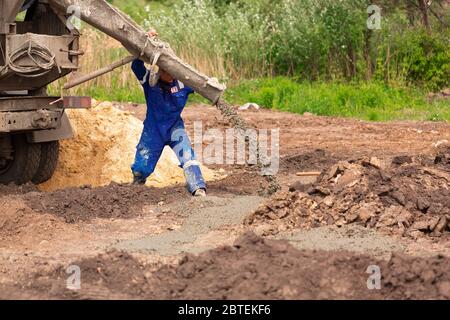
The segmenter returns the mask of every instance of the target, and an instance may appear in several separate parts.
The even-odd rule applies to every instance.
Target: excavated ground
[[[411,258],[404,255],[395,254],[387,261],[380,261],[366,255],[357,255],[346,252],[306,251],[298,251],[286,241],[265,240],[252,233],[247,233],[236,240],[233,246],[225,246],[204,252],[198,255],[185,255],[177,265],[166,265],[155,269],[155,265],[145,265],[126,252],[113,251],[91,258],[73,262],[80,267],[83,278],[83,289],[76,291],[67,289],[64,282],[67,277],[65,268],[60,266],[48,273],[36,273],[28,280],[28,284],[22,287],[22,293],[27,296],[54,299],[239,299],[450,299],[450,258],[439,256],[428,259]],[[383,288],[379,290],[368,290],[366,269],[370,266],[379,266],[382,276]]]
[[[191,199],[183,186],[143,187],[124,184],[127,161],[117,161],[113,183],[105,185],[105,174],[116,160],[108,161],[108,168],[101,168],[98,163],[85,174],[77,175],[75,171],[83,172],[86,160],[68,175],[62,170],[52,186],[0,186],[0,298],[77,299],[117,298],[150,299],[404,299],[450,299],[450,148],[450,127],[447,123],[421,122],[368,123],[357,120],[295,115],[267,110],[242,112],[243,118],[259,128],[279,128],[281,160],[279,178],[282,190],[269,198],[265,193],[266,181],[252,168],[229,165],[208,166],[210,170],[227,176],[209,182],[209,196],[204,199]],[[195,121],[202,121],[204,129],[227,127],[216,110],[205,105],[187,108],[184,114],[190,132]],[[71,291],[66,288],[67,268],[74,265],[81,268],[81,290]],[[367,283],[369,266],[378,266],[381,273],[381,290],[368,290]],[[135,123],[128,115],[143,119],[145,106],[116,105],[125,112],[128,123]],[[93,170],[102,170],[101,181],[91,188]],[[305,171],[322,171],[317,179],[297,174]],[[134,149],[135,145],[119,144],[112,154],[120,155],[122,147]],[[63,188],[65,179],[77,176],[76,181]],[[64,166],[76,164],[76,159],[66,159]],[[115,126],[114,136],[120,137],[119,127]],[[88,146],[81,144],[84,151],[93,152]],[[170,168],[162,173],[171,175]]]
[[[289,191],[277,194],[246,219],[246,224],[251,224],[272,222],[271,234],[294,228],[307,228],[331,225],[341,226],[354,223],[365,227],[378,229],[389,233],[416,238],[428,235],[434,237],[450,237],[450,147],[440,148],[435,158],[400,156],[383,160],[375,157],[340,162],[323,171],[322,175],[312,184],[298,184],[291,187]]]

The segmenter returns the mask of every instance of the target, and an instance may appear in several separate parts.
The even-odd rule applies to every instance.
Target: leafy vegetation
[[[442,1],[434,1],[427,14],[433,11],[440,20],[428,17],[425,24],[422,20],[422,12],[418,8],[422,0],[378,1],[381,8],[381,30],[370,30],[367,25],[369,0],[232,0],[225,1],[211,0],[180,0],[170,7],[157,11],[150,11],[145,24],[156,28],[163,38],[167,38],[177,51],[191,60],[201,68],[226,80],[284,75],[309,80],[333,80],[337,79],[356,80],[381,80],[389,84],[394,83],[414,84],[435,90],[450,82],[449,6]]]
[[[448,86],[450,82],[450,6],[443,0],[426,3],[422,0],[381,0],[375,1],[381,8],[381,30],[367,29],[367,8],[373,1],[363,0],[172,0],[157,1],[137,0],[108,0],[147,28],[156,28],[163,39],[167,40],[181,57],[204,73],[217,77],[228,84],[227,99],[233,103],[255,102],[265,107],[299,113],[310,112],[322,115],[356,117],[371,120],[411,119],[450,120],[449,100],[428,100],[428,93]],[[84,94],[107,100],[143,102],[141,87],[128,67],[125,67],[71,91],[71,94]],[[86,27],[83,47],[87,49],[82,61],[81,73],[93,71],[127,54],[119,44]],[[60,91],[61,82],[50,89],[56,94]],[[204,101],[197,96],[192,101]]]

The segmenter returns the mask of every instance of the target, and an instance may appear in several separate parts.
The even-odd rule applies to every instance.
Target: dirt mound
[[[50,215],[44,215],[37,213],[24,203],[22,199],[14,196],[0,197],[0,205],[1,209],[0,220],[0,247],[7,247],[10,243],[27,245],[32,244],[38,244],[43,241],[48,241],[60,235],[68,230],[62,221]]]
[[[1,292],[6,292],[5,289],[9,291],[7,296],[0,294],[0,298],[27,299],[46,299],[50,298],[67,299],[123,299],[137,297],[143,297],[146,289],[148,289],[145,273],[146,266],[127,253],[114,251],[71,263],[70,266],[76,266],[80,268],[81,272],[81,291],[72,291],[67,288],[67,280],[70,275],[67,271],[68,266],[61,266],[47,270],[40,271],[25,279],[25,284],[18,290],[17,286],[11,285],[0,285]]]
[[[343,157],[325,150],[321,149],[316,149],[316,150],[284,158],[281,163],[281,169],[291,172],[292,171],[318,171],[326,169],[335,163],[343,159]]]
[[[411,258],[401,255],[394,255],[388,263],[380,265],[383,276],[382,281],[389,292],[388,297],[392,299],[442,299],[446,300],[450,299],[450,259],[439,256],[432,258]],[[386,274],[382,270],[387,270]]]
[[[81,291],[70,291],[65,288],[67,276],[64,266],[51,273],[35,274],[27,290],[38,292],[38,296],[57,298],[128,298],[151,299],[446,299],[450,298],[450,259],[441,257],[423,259],[394,256],[388,261],[376,261],[367,256],[360,256],[345,252],[299,251],[284,241],[264,240],[249,232],[237,240],[234,245],[219,248],[205,252],[197,256],[187,254],[178,265],[166,265],[158,268],[154,265],[145,265],[130,255],[116,251],[73,263],[81,268]],[[369,290],[367,286],[369,276],[367,272],[368,266],[379,266],[381,274],[381,290]]]
[[[221,180],[213,181],[208,184],[208,188],[209,192],[213,192],[216,194],[224,194],[245,195],[264,194],[268,187],[267,179],[263,176],[260,173],[257,169],[253,168],[239,168],[234,171],[227,171],[228,176]]]
[[[142,208],[148,204],[155,205],[162,201],[167,202],[177,198],[187,197],[189,196],[183,187],[176,188],[172,188],[170,193],[166,192],[165,189],[153,188],[144,186],[124,185],[113,183],[107,186],[97,188],[93,188],[89,186],[78,188],[69,188],[46,193],[33,193],[24,195],[24,198],[28,205],[36,211],[50,213],[63,218],[66,223],[75,223],[81,221],[87,221],[96,218],[130,218],[138,216],[142,214]]]
[[[346,224],[357,223],[367,227],[380,229],[392,233],[414,237],[429,234],[434,236],[449,235],[450,225],[450,168],[444,160],[446,156],[438,155],[434,161],[425,161],[420,158],[414,159],[408,156],[400,156],[390,159],[368,158],[356,161],[346,161],[338,162],[323,173],[313,185],[301,187],[277,194],[246,219],[246,224],[254,224],[260,222],[272,224],[271,233],[292,228],[305,228],[332,225],[342,226]]]
[[[436,144],[437,152],[434,162],[436,165],[440,165],[445,167],[450,168],[450,143],[446,139],[445,141],[441,141]]]
[[[114,108],[110,102],[103,102],[88,110],[66,110],[74,128],[75,135],[74,139],[61,142],[60,159],[55,173],[51,180],[41,185],[41,189],[48,191],[70,187],[76,187],[85,185],[104,186],[112,182],[121,183],[128,183],[132,182],[131,165],[134,160],[135,152],[143,127],[142,122],[127,112]],[[166,148],[153,175],[148,180],[148,186],[164,187],[185,182],[183,170],[178,167],[179,163],[175,155],[170,149]],[[205,179],[210,180],[217,178],[218,174],[207,168],[202,168]]]
[[[35,185],[31,184],[27,184],[19,186],[15,184],[4,185],[0,184],[0,196],[11,195],[15,195],[24,194],[26,193],[38,191],[38,189]]]

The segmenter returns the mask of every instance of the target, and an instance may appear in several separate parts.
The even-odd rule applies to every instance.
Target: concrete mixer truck
[[[117,40],[130,52],[131,56],[90,75],[86,75],[66,84],[66,89],[101,75],[138,57],[148,63],[168,71],[175,77],[215,104],[219,102],[225,87],[214,79],[199,72],[176,56],[168,44],[156,38],[150,38],[143,29],[125,14],[103,0],[0,0],[0,183],[7,184],[11,183],[22,184],[30,182],[37,184],[50,179],[57,165],[59,148],[59,140],[71,138],[73,134],[69,120],[64,111],[68,108],[81,108],[91,106],[89,97],[47,96],[47,85],[77,70],[83,51],[79,44],[80,33],[70,21],[74,14],[86,23]],[[17,20],[19,13],[22,18]]]

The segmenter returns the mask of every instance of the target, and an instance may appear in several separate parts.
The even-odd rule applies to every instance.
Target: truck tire
[[[39,166],[35,175],[32,180],[33,184],[39,184],[48,181],[53,175],[55,171],[58,162],[59,154],[59,141],[52,141],[50,142],[40,143],[41,149],[41,154],[40,159]]]
[[[19,185],[31,182],[36,173],[39,166],[41,154],[41,146],[38,144],[32,144],[27,141],[26,135],[22,134],[12,135],[13,159],[9,165],[0,172],[0,183],[4,184],[15,183]]]

